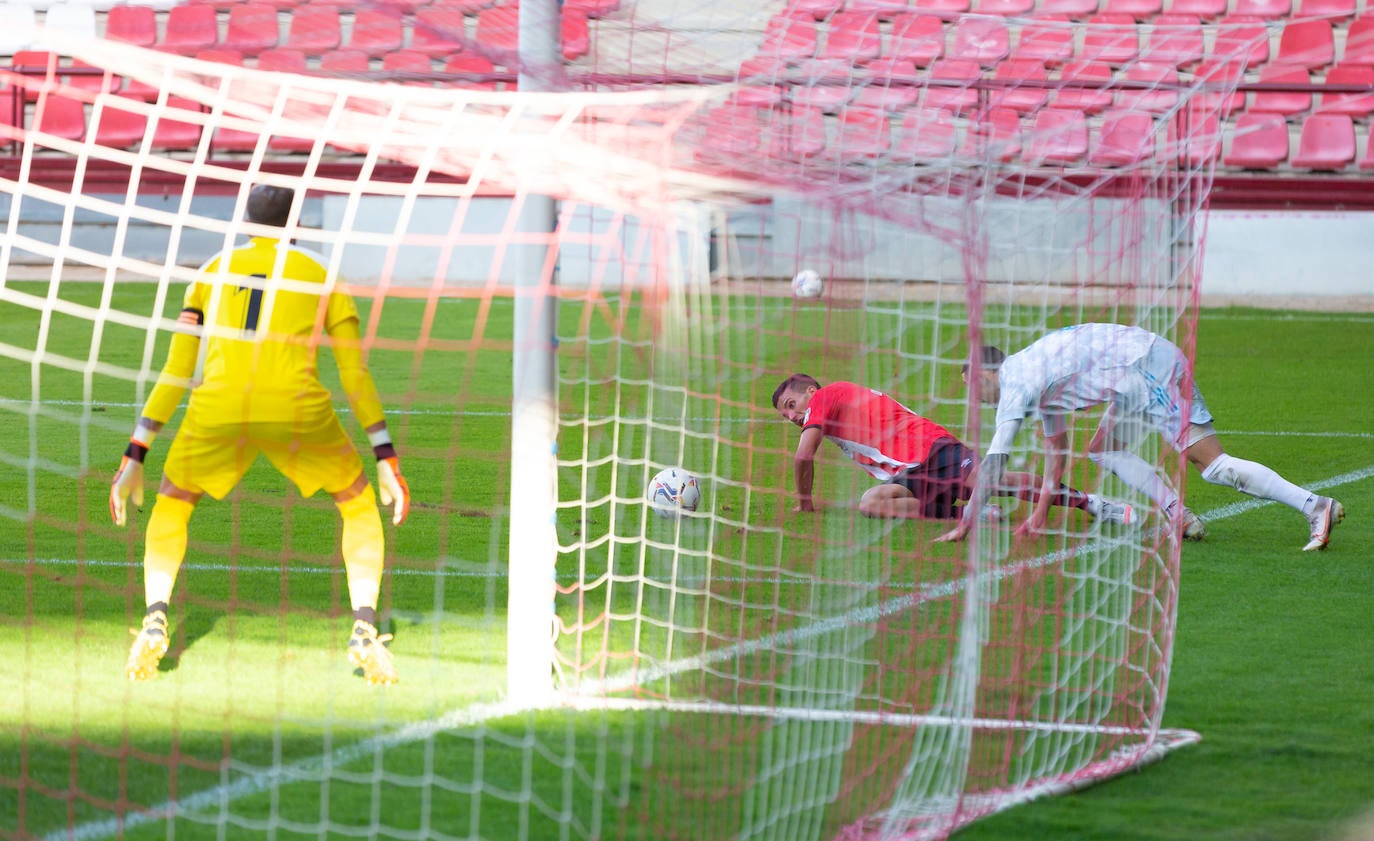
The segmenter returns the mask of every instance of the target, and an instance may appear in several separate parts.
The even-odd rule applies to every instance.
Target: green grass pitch
[[[0,654],[8,702],[0,706],[0,839],[61,837],[74,827],[81,838],[357,838],[377,826],[399,837],[570,838],[640,836],[646,810],[673,816],[700,839],[737,837],[738,815],[675,793],[736,788],[751,765],[748,755],[703,751],[674,756],[671,785],[634,764],[651,755],[662,718],[624,713],[484,715],[503,691],[510,367],[509,301],[386,301],[372,360],[416,499],[411,522],[387,532],[390,570],[383,595],[403,683],[386,690],[367,689],[346,665],[347,589],[336,554],[338,517],[323,496],[304,501],[263,463],[227,501],[204,503],[192,519],[190,550],[173,605],[173,649],[157,682],[133,686],[122,677],[123,658],[141,610],[142,513],[127,531],[110,526],[104,494],[137,410],[135,385],[95,364],[160,366],[163,346],[131,326],[104,320],[98,347],[91,326],[100,286],[64,283],[51,320],[38,318],[47,284],[11,283],[0,306],[0,604]],[[1350,514],[1327,552],[1304,555],[1305,525],[1296,514],[1187,477],[1189,505],[1209,520],[1209,541],[1184,547],[1177,639],[1164,726],[1197,730],[1204,739],[1155,765],[1076,794],[1034,802],[974,824],[960,839],[1335,839],[1349,820],[1374,805],[1372,616],[1374,484],[1374,314],[1273,312],[1206,309],[1199,319],[1197,376],[1229,453],[1265,462],[1290,479],[1342,499]],[[817,355],[787,320],[819,316],[780,302],[744,347],[737,335],[699,353],[732,360],[700,395],[660,394],[625,384],[587,389],[577,413],[696,411],[695,400],[728,405],[751,420],[750,442],[771,452],[754,462],[742,451],[717,457],[749,477],[786,477],[782,455],[795,434],[760,407],[774,384],[735,359],[750,353],[770,372]],[[720,481],[707,489],[724,519],[806,527],[781,492]],[[588,346],[564,359],[566,377],[635,370],[637,349]],[[593,462],[608,445],[595,422],[568,429],[560,446]],[[853,469],[830,460],[821,467],[821,488],[840,505],[861,485]],[[562,327],[597,335],[620,314],[572,305]],[[560,535],[606,525],[606,505],[560,511]],[[146,315],[153,310],[152,287],[116,287],[111,308]],[[725,531],[714,545],[785,557],[787,546]],[[180,815],[117,823],[111,815],[176,799]],[[606,479],[631,496],[647,465]],[[149,459],[149,494],[167,447],[164,438]],[[935,530],[912,525],[893,540],[927,540]],[[850,360],[857,379],[888,362]],[[649,532],[671,542],[676,525],[665,520]],[[629,430],[648,447],[662,429]],[[786,594],[743,591],[740,599],[784,599]],[[688,448],[720,446],[708,429]],[[23,350],[45,354],[36,368]],[[581,560],[605,565],[595,549]]]

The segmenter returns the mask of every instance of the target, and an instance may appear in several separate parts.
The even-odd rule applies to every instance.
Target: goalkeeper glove
[[[401,525],[407,517],[410,505],[410,494],[407,483],[401,472],[399,461],[394,448],[389,442],[382,445],[374,446],[374,453],[377,457],[378,493],[382,506],[394,506],[392,520],[395,525]]]
[[[112,482],[109,500],[110,511],[113,522],[118,526],[124,526],[127,519],[127,501],[132,497],[134,504],[141,509],[144,497],[143,492],[144,460],[148,451],[148,446],[131,439]]]

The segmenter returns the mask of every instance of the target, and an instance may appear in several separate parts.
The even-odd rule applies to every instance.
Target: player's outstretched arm
[[[164,424],[141,417],[133,432],[112,482],[109,499],[110,514],[115,525],[123,527],[127,521],[127,503],[131,498],[137,507],[141,508],[143,501],[144,462],[152,442]]]
[[[824,437],[820,427],[811,427],[803,430],[794,457],[794,474],[796,483],[797,497],[796,511],[815,511],[813,496],[815,456]]]
[[[407,482],[401,472],[398,456],[389,436],[385,421],[381,421],[367,429],[377,461],[378,494],[382,507],[393,507],[393,524],[400,525],[407,518],[410,505],[410,494]]]
[[[1045,436],[1045,460],[1043,478],[1040,490],[1031,513],[1027,520],[1015,530],[1015,534],[1022,536],[1045,532],[1048,520],[1048,511],[1056,491],[1060,487],[1067,465],[1068,431]]]
[[[410,505],[410,494],[407,482],[402,474],[397,453],[389,433],[374,380],[363,359],[358,320],[350,317],[337,322],[329,330],[341,383],[354,414],[366,431],[377,460],[377,479],[379,500],[384,507],[393,507],[392,523],[399,525],[407,518]]]
[[[127,504],[130,499],[140,508],[143,503],[144,461],[155,437],[178,407],[195,371],[198,356],[203,315],[201,310],[188,304],[178,318],[178,332],[172,335],[167,360],[152,391],[147,400],[111,484],[109,504],[112,521],[121,527],[127,523]]]

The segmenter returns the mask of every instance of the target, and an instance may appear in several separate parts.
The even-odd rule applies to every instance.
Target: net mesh
[[[960,381],[960,367],[980,342],[1016,350],[1055,327],[1091,320],[1141,324],[1190,350],[1211,158],[1203,153],[1234,77],[1147,77],[1138,60],[1117,61],[1106,79],[997,75],[1007,54],[961,69],[915,62],[924,24],[881,8],[852,21],[830,9],[706,6],[692,13],[647,3],[592,12],[586,55],[558,72],[466,40],[494,72],[445,80],[270,72],[99,42],[77,44],[36,71],[3,73],[32,118],[3,128],[17,155],[5,178],[3,409],[17,431],[3,446],[6,626],[25,640],[19,705],[5,716],[25,737],[0,775],[21,835],[96,838],[146,832],[171,837],[240,830],[395,837],[937,838],[991,811],[1110,776],[1195,737],[1161,728],[1176,606],[1178,548],[1165,529],[1114,530],[1072,511],[1035,541],[1010,539],[1025,509],[1012,500],[965,545],[933,544],[949,522],[867,519],[856,508],[871,480],[830,449],[817,461],[819,512],[793,513],[795,432],[769,405],[774,386],[794,370],[882,389],[980,449],[992,425]],[[149,687],[122,683],[123,629],[141,616],[141,524],[117,531],[104,518],[108,471],[160,367],[184,286],[207,256],[239,239],[248,187],[265,181],[308,196],[285,233],[321,254],[360,304],[365,345],[415,496],[415,517],[388,535],[384,608],[403,682],[385,695],[362,691],[341,664],[347,601],[333,506],[295,495],[263,464],[227,500],[198,510],[173,614],[172,665]],[[542,491],[517,469],[535,446],[511,434],[512,364],[539,323],[521,304],[556,297],[554,544],[546,562],[509,557]],[[650,478],[672,466],[695,474],[703,491],[697,510],[663,518],[645,500]],[[518,593],[535,593],[533,647],[527,663],[506,645]],[[1150,503],[1074,458],[1073,484],[1131,502],[1162,526]],[[546,675],[554,693],[535,710],[506,696],[509,669]],[[556,94],[487,89],[517,72],[561,87]],[[824,278],[818,298],[795,298],[786,280],[805,267]],[[1048,22],[1046,33],[1111,40],[1121,29]],[[1141,454],[1178,481],[1178,455],[1147,440]],[[78,82],[88,77],[149,85],[151,100]],[[541,195],[558,200],[551,226],[529,224]],[[1013,465],[1037,470],[1036,443],[1022,440]],[[76,102],[80,131],[47,121]],[[1103,114],[1082,103],[1093,95],[1131,106]],[[167,155],[169,130],[193,138]],[[1094,417],[1073,431],[1081,453]]]

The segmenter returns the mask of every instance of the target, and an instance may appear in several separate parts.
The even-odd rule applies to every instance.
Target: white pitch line
[[[68,830],[52,831],[43,841],[97,841],[116,836],[133,828],[184,812],[193,812],[214,807],[291,782],[320,780],[329,770],[366,757],[381,749],[414,743],[455,727],[470,727],[530,709],[502,702],[474,704],[431,721],[415,722],[388,733],[314,757],[245,776],[231,783],[206,789],[175,801],[167,801],[145,811],[78,825]],[[795,642],[830,633],[851,624],[862,624],[911,608],[926,600],[950,595],[963,587],[963,581],[922,586],[918,592],[901,596],[880,605],[863,608],[807,626],[678,661],[601,684],[603,692],[611,693],[641,683],[781,644]],[[992,573],[999,580],[1024,570],[1041,568],[1060,559],[1070,550],[1066,549],[1004,567]],[[1251,500],[1212,510],[1200,515],[1209,522],[1226,519],[1272,503],[1267,500]],[[1307,485],[1311,490],[1320,490],[1374,477],[1374,465]],[[1096,551],[1102,543],[1077,548],[1078,553]]]

